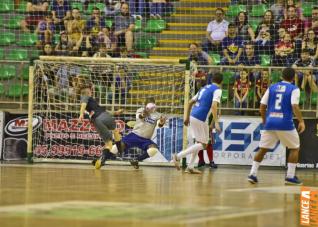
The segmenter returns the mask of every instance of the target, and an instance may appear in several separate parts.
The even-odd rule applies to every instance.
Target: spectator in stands
[[[279,28],[278,31],[278,39],[275,43],[276,45],[279,41],[283,41],[286,33],[286,30],[283,28]]]
[[[310,55],[313,60],[316,60],[318,56],[317,39],[315,35],[315,33],[313,29],[309,29],[306,34],[302,43],[302,50],[304,49],[308,49]]]
[[[312,17],[306,21],[305,22],[305,32],[308,32],[309,29],[313,29],[317,37],[318,33],[318,6],[314,6],[316,7],[313,7],[312,12]]]
[[[307,97],[309,97],[313,94],[311,93],[316,93],[318,92],[317,81],[317,77],[313,75],[313,71],[308,70],[304,75],[302,81],[301,85],[301,89],[305,91],[307,95]],[[309,102],[309,99],[305,99],[308,100]]]
[[[73,45],[69,40],[68,36],[66,32],[61,32],[60,35],[60,39],[58,43],[55,48],[55,51],[57,55],[67,56],[70,55],[70,51],[72,50],[73,46]]]
[[[50,43],[46,43],[43,47],[41,55],[43,55],[50,56],[55,55],[52,45]]]
[[[27,11],[28,15],[25,19],[20,22],[20,24],[22,31],[27,32],[29,32],[35,30],[38,25],[40,21],[44,19],[44,16],[48,9],[49,5],[48,0],[28,0],[26,8],[26,13]]]
[[[129,95],[129,91],[131,88],[131,76],[128,70],[125,66],[117,66],[117,67],[115,70],[115,97],[116,103],[120,103],[122,104],[126,103],[126,97],[127,99]],[[113,97],[109,97],[110,101],[112,98]]]
[[[104,58],[111,58],[111,56],[107,54],[107,47],[106,43],[99,43],[99,51],[94,54],[93,57]]]
[[[91,18],[87,21],[86,28],[87,30],[92,36],[97,38],[98,33],[104,28],[106,27],[105,19],[101,16],[101,13],[99,8],[95,7],[94,9],[93,7]]]
[[[275,22],[276,24],[280,24],[284,18],[285,4],[284,0],[276,0],[274,4],[272,5],[271,5],[270,9],[273,13]]]
[[[285,19],[281,22],[280,26],[281,28],[285,28],[286,32],[288,32],[293,40],[300,39],[302,39],[302,37],[304,33],[304,25],[302,20],[297,17],[296,10],[295,6],[289,6],[288,9],[288,14],[287,19]]]
[[[256,81],[256,96],[258,103],[259,106],[260,102],[260,101],[263,96],[268,88],[270,84],[269,71],[264,69],[265,70],[262,70],[260,78]]]
[[[291,6],[295,7],[296,14],[298,18],[302,19],[301,20],[305,19],[303,17],[302,7],[301,9],[301,2],[303,1],[291,0],[287,0],[285,4],[284,14],[284,18],[287,19],[288,19],[288,8]]]
[[[240,36],[243,38],[244,42],[251,41],[255,41],[255,34],[252,28],[248,23],[248,16],[246,12],[240,11],[235,19],[235,24],[238,30],[238,36]]]
[[[244,47],[244,51],[240,58],[239,63],[240,65],[247,66],[260,66],[261,62],[260,58],[256,53],[255,55],[254,47],[253,43],[250,41],[251,42],[246,43]]]
[[[270,33],[271,40],[275,41],[278,39],[278,35],[277,32],[278,28],[274,20],[274,16],[272,11],[271,10],[267,10],[264,15],[263,19],[257,27],[255,34],[256,37],[260,37],[260,32],[262,31],[266,31]]]
[[[149,8],[147,2],[151,2],[148,0],[127,0],[125,1],[121,1],[122,4],[126,2],[126,3],[130,5],[128,6],[130,15],[134,17],[136,19],[142,19],[141,14],[142,16],[145,12],[147,7]]]
[[[222,50],[221,42],[227,35],[229,21],[224,20],[224,10],[221,8],[217,8],[215,12],[215,20],[214,20],[208,23],[206,36],[207,40],[203,45],[203,50],[206,52],[211,51],[215,51],[221,54]]]
[[[228,36],[223,39],[222,44],[223,54],[223,58],[220,63],[222,65],[237,65],[239,62],[240,57],[243,51],[243,40],[241,37],[237,36],[237,29],[235,24],[231,22],[228,26]]]
[[[45,17],[45,19],[40,21],[36,30],[35,31],[36,34],[38,34],[38,46],[41,47],[46,43],[52,43],[53,39],[54,32],[55,30],[55,26],[52,18],[52,14],[51,12],[47,12],[47,14]]]
[[[119,0],[118,2],[110,1],[109,0],[105,2],[105,4],[104,13],[106,17],[112,17],[116,15],[116,14],[120,12],[121,3]]]
[[[251,86],[251,83],[248,78],[248,71],[245,69],[241,69],[240,73],[240,77],[236,80],[233,87],[234,91],[234,94],[235,108],[239,109],[240,108],[247,108],[248,104],[248,94],[250,90]],[[244,115],[244,113],[243,111],[239,111],[235,113],[238,115]]]
[[[129,7],[127,3],[122,3],[121,7],[121,11],[120,14],[115,16],[114,21],[115,31],[114,33],[118,39],[118,42],[119,46],[125,45],[126,48],[128,52],[132,52],[133,48],[133,30],[135,26],[134,22],[134,18],[130,16],[129,9]]]
[[[274,51],[274,42],[271,38],[270,32],[269,31],[264,29],[265,30],[261,30],[258,37],[256,38],[255,47],[256,53],[259,55],[273,55]]]
[[[293,63],[294,52],[294,48],[295,50],[294,44],[292,41],[291,36],[287,33],[286,33],[283,41],[279,41],[275,46],[275,54],[273,58],[272,64],[275,66],[283,66],[285,67],[291,65],[292,61]]]
[[[196,43],[191,43],[189,46],[189,55],[188,59],[191,63],[191,61],[195,61],[197,64],[198,65],[210,65],[212,64],[212,60],[210,56],[205,52],[200,49],[198,44]]]
[[[53,18],[55,24],[58,31],[64,31],[65,29],[65,24],[71,17],[71,7],[68,1],[66,0],[53,0],[52,8]]]
[[[107,27],[105,29],[104,27],[100,33],[99,31],[98,38],[98,43],[101,44],[106,44],[107,53],[111,56],[114,57],[119,57],[119,52],[117,44],[117,38],[114,34],[112,29]]]
[[[164,10],[166,7],[166,2],[167,4],[166,0],[151,0],[150,4],[149,2],[150,14],[150,18],[157,19],[161,19],[162,14],[163,16]]]

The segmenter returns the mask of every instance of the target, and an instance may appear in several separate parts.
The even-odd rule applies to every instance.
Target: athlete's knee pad
[[[112,149],[113,143],[111,142],[113,141],[109,141],[105,143],[104,148],[108,149],[110,152]]]
[[[111,150],[109,151],[112,153],[116,155],[118,152],[118,150],[117,145],[113,145]]]
[[[151,157],[152,157],[158,152],[160,151],[156,148],[154,147],[150,147],[152,148],[148,148],[147,151],[148,155]]]

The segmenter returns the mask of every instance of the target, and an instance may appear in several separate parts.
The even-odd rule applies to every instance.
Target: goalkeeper
[[[81,102],[80,111],[79,122],[83,122],[85,111],[89,113],[91,120],[100,136],[105,143],[103,151],[101,156],[98,160],[94,161],[95,168],[100,169],[103,164],[104,164],[105,160],[110,158],[113,156],[111,150],[113,145],[112,140],[112,134],[114,134],[115,140],[120,140],[120,134],[116,128],[116,124],[114,119],[110,113],[104,110],[97,102],[92,96],[93,92],[93,85],[88,83],[83,83],[80,89],[81,91]],[[115,115],[121,114],[122,110],[119,110],[113,113]]]
[[[140,168],[139,167],[139,161],[142,161],[150,157],[152,157],[159,151],[157,145],[151,139],[156,126],[163,127],[166,121],[166,117],[161,116],[161,114],[156,111],[156,107],[154,98],[147,98],[144,107],[139,108],[136,112],[136,123],[132,131],[121,139],[120,141],[120,137],[114,137],[116,145],[113,145],[111,152],[114,154],[121,153],[123,150],[126,154],[130,148],[137,147],[143,151],[137,158],[130,161],[131,165],[136,169]]]

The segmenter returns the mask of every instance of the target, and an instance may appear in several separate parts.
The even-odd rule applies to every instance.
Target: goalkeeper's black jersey
[[[99,106],[99,105],[95,99],[91,97],[86,96],[82,96],[81,98],[81,102],[83,103],[87,103],[86,110],[87,112],[91,113],[93,111],[94,113],[92,117],[92,118],[96,118],[97,117],[103,112],[105,112],[105,109]]]

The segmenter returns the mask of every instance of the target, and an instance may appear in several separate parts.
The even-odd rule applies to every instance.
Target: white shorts
[[[261,148],[273,149],[278,141],[279,141],[285,146],[290,149],[296,149],[300,147],[300,142],[298,133],[295,128],[294,130],[287,131],[277,130],[265,130],[261,132],[261,137],[259,145],[260,149]]]
[[[190,133],[194,139],[198,142],[202,143],[207,144],[209,140],[209,127],[207,123],[197,119],[193,117],[190,117],[190,125],[189,127]]]

